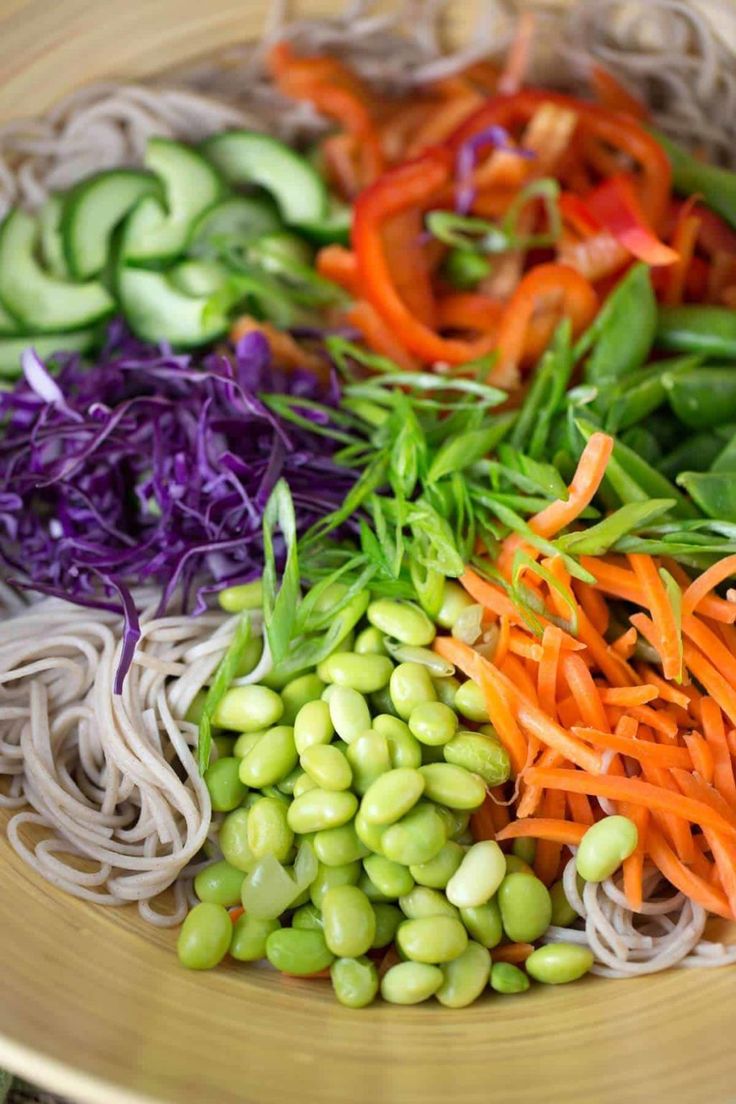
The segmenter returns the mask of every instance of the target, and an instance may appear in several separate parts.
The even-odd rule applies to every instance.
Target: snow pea
[[[695,503],[706,516],[724,521],[736,522],[736,482],[732,472],[719,471],[717,472],[682,472],[677,479],[677,483],[689,493]]]
[[[714,357],[736,359],[736,311],[724,307],[688,305],[660,308],[657,329],[657,345],[664,349],[683,352],[707,354]]]
[[[565,394],[573,370],[573,360],[571,346],[571,326],[569,320],[564,320],[557,329],[550,347],[541,359],[511,435],[510,442],[514,448],[527,452],[529,456],[536,459],[542,456],[551,427],[552,420]]]
[[[736,227],[736,174],[726,169],[700,161],[659,131],[652,130],[653,135],[666,152],[672,166],[674,190],[683,196],[700,195],[707,205],[728,222],[731,226]]]
[[[608,297],[593,323],[578,341],[574,351],[576,361],[592,349],[584,369],[584,379],[604,392],[607,386],[643,365],[647,359],[653,344],[657,326],[657,309],[648,266],[636,263]]]
[[[665,403],[667,397],[663,380],[664,373],[674,377],[696,367],[701,362],[698,356],[685,356],[664,361],[647,366],[623,378],[610,399],[604,420],[604,427],[608,432],[617,433],[640,423]],[[657,440],[657,434],[648,423],[647,428]]]
[[[710,469],[715,472],[736,472],[736,426],[720,427],[720,435],[722,436],[727,427],[729,431],[726,444],[710,464]],[[709,439],[718,438],[718,435],[708,435]]]
[[[663,373],[662,381],[672,410],[681,422],[694,429],[706,430],[722,424],[736,417],[736,366],[710,365],[679,374]]]
[[[657,465],[658,469],[662,474],[671,479],[676,479],[681,472],[696,472],[709,470],[718,459],[724,450],[723,445],[723,440],[719,435],[712,432],[703,432],[688,437],[671,452],[664,456]]]
[[[638,425],[632,427],[624,432],[620,439],[623,444],[637,455],[640,459],[649,464],[656,467],[662,456],[660,448],[655,436],[644,426]]]

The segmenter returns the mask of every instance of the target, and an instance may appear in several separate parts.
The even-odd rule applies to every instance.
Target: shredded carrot
[[[715,701],[707,697],[701,703],[702,721],[706,739],[710,746],[713,757],[713,784],[718,791],[732,806],[736,807],[736,782],[724,725],[722,713]]]
[[[647,842],[650,819],[649,811],[643,807],[623,802],[621,806],[621,813],[633,821],[637,828],[637,846],[633,853],[624,860],[623,867],[623,879],[624,891],[630,907],[635,911],[639,911],[641,907],[643,898],[643,871],[647,850]]]
[[[528,958],[535,949],[533,945],[528,943],[507,943],[494,948],[492,952],[492,956],[493,962],[502,962],[514,964],[521,964]]]
[[[678,682],[682,673],[682,663],[679,651],[679,634],[673,610],[653,559],[643,554],[630,554],[628,558],[640,584],[648,606],[659,642],[658,649],[662,661],[665,678]]]
[[[562,658],[562,672],[577,705],[582,719],[587,725],[605,730],[609,727],[600,694],[587,666],[578,653],[566,653]]]
[[[722,559],[708,568],[695,580],[688,586],[683,595],[682,606],[683,616],[696,612],[706,596],[719,584],[736,574],[736,555],[731,555]],[[736,606],[733,607],[734,620],[736,620]],[[707,613],[705,608],[699,612]]]
[[[572,846],[578,846],[589,824],[585,823],[576,823],[562,819],[552,819],[544,817],[528,817],[513,821],[495,835],[498,842],[506,840],[521,838],[531,838],[550,841],[561,844]]]
[[[687,747],[692,764],[692,769],[697,772],[705,782],[712,783],[714,775],[715,764],[712,748],[704,738],[694,733],[685,733],[683,737]]]
[[[714,886],[710,885],[681,862],[670,848],[661,833],[655,827],[650,827],[647,839],[647,848],[655,864],[672,885],[709,911],[727,919],[734,918],[725,895]]]
[[[673,249],[678,254],[678,258],[667,272],[667,281],[662,301],[668,305],[678,305],[682,303],[684,296],[689,272],[694,255],[698,236],[701,224],[699,217],[689,214],[683,209],[678,219],[672,242]]]
[[[495,838],[496,832],[496,827],[494,813],[494,804],[490,796],[491,795],[487,795],[482,806],[472,813],[470,819],[470,830],[474,840],[477,842],[484,840],[491,840]]]
[[[600,699],[604,705],[613,705],[625,707],[641,706],[655,700],[660,696],[658,687],[650,684],[643,684],[638,686],[618,687],[601,687],[599,691]]]
[[[561,631],[556,625],[550,625],[544,628],[542,643],[542,651],[538,670],[537,691],[539,704],[552,719],[556,719],[557,709],[556,701],[561,647]]]
[[[231,922],[235,924],[238,919],[245,913],[245,908],[238,906],[228,910]]]
[[[680,767],[687,769],[692,765],[688,749],[663,745],[640,739],[632,739],[619,734],[588,727],[575,726],[572,730],[574,735],[597,746],[612,750],[640,761],[645,761],[664,767]]]
[[[310,372],[326,383],[329,379],[330,372],[328,362],[321,357],[308,351],[288,333],[267,322],[262,322],[248,316],[242,316],[233,323],[230,336],[234,342],[251,332],[261,332],[266,338],[276,363],[287,370],[304,369]]]
[[[552,537],[562,529],[571,524],[590,503],[600,485],[613,448],[613,438],[605,434],[596,432],[592,434],[583,451],[572,482],[568,489],[568,499],[555,501],[530,520],[529,525],[535,533],[546,538]]]

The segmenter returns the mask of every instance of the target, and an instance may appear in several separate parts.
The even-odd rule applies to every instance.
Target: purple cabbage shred
[[[475,198],[475,189],[473,183],[473,178],[479,153],[483,149],[489,147],[511,153],[526,159],[531,159],[536,156],[533,152],[515,145],[507,131],[499,125],[492,125],[476,134],[461,144],[457,152],[455,164],[456,186],[456,198],[455,209],[457,213],[464,216],[470,214]]]

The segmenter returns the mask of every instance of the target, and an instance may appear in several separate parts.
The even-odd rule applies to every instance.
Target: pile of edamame
[[[317,668],[282,684],[276,671],[264,684],[232,687],[215,712],[217,758],[205,775],[214,813],[220,814],[219,857],[196,875],[194,886],[198,901],[181,928],[177,952],[184,967],[212,969],[228,954],[240,963],[266,959],[285,974],[308,976],[328,970],[337,1000],[354,1009],[370,1004],[378,994],[393,1004],[413,1004],[435,997],[444,1006],[458,1008],[470,1004],[489,988],[503,994],[525,991],[532,979],[551,984],[573,981],[588,971],[594,959],[585,947],[557,943],[535,949],[523,970],[506,962],[492,962],[492,949],[507,941],[532,943],[541,939],[550,924],[570,924],[576,917],[558,883],[549,892],[525,860],[534,859],[528,841],[519,841],[507,857],[495,841],[474,842],[468,828],[471,813],[482,805],[488,788],[504,783],[510,775],[509,757],[489,724],[481,689],[471,682],[459,683],[444,661],[429,649],[437,628],[417,604],[383,599],[366,602],[365,618]],[[439,623],[449,628],[470,601],[456,584],[448,583]],[[392,945],[400,959],[379,978],[376,960]],[[228,591],[221,600],[230,611],[238,606],[238,595]],[[245,910],[232,919],[228,910],[242,905]]]

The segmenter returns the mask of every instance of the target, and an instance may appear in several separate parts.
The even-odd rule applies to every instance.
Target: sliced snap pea
[[[713,464],[715,468],[717,458],[723,453],[723,440],[716,434],[712,432],[690,435],[659,461],[658,469],[668,478],[675,479],[682,473],[707,471]]]
[[[544,934],[551,922],[552,908],[550,896],[546,886],[536,876],[523,873],[513,873],[506,876],[498,889],[498,898],[504,930],[511,941],[518,942],[533,942]]]
[[[423,765],[418,771],[424,778],[426,795],[432,800],[453,809],[474,810],[482,805],[486,794],[485,783],[481,777],[459,766],[443,762]]]
[[[497,843],[491,840],[485,840],[472,845],[465,854],[459,867],[447,884],[446,895],[449,901],[459,908],[476,908],[488,902],[496,893],[506,874],[506,858]]]
[[[680,306],[660,306],[657,333],[657,343],[661,348],[681,352],[702,353],[715,358],[736,359],[736,311],[720,306],[697,306],[688,304]]]
[[[188,969],[202,970],[211,969],[218,965],[228,951],[231,942],[233,926],[227,910],[217,903],[203,902],[191,909],[184,921],[178,937],[177,950],[180,963]]]
[[[300,765],[321,789],[337,791],[346,790],[350,788],[352,781],[352,769],[345,755],[335,745],[313,745],[306,748],[300,757]]]
[[[230,812],[240,805],[247,791],[246,785],[240,780],[239,773],[240,759],[228,756],[219,759],[209,767],[205,773],[204,778],[211,799],[213,812]]]
[[[361,734],[371,728],[371,718],[367,703],[364,696],[355,690],[348,687],[335,685],[329,699],[330,717],[335,730],[339,736],[349,744]]]
[[[242,885],[245,877],[245,873],[224,860],[215,862],[198,872],[194,880],[194,890],[200,901],[214,903],[226,907],[230,907],[240,903]]]
[[[241,732],[254,732],[269,728],[279,721],[283,713],[283,704],[279,694],[265,686],[255,684],[241,687],[234,687],[228,690],[219,703],[213,715],[212,723],[218,727]]]
[[[732,472],[682,472],[677,479],[678,484],[685,489],[702,512],[708,517],[721,521],[736,522],[736,482]]]
[[[407,866],[426,862],[435,857],[446,841],[447,837],[444,823],[431,804],[420,803],[397,822],[384,829],[380,841],[381,851],[388,858]]]
[[[449,743],[456,734],[458,723],[457,715],[452,708],[438,701],[421,703],[412,710],[408,722],[410,731],[420,743],[431,746],[440,746]]]
[[[390,681],[390,693],[393,704],[399,716],[407,721],[416,706],[423,703],[436,700],[436,692],[429,671],[423,665],[405,662],[398,665],[392,673]]]
[[[318,666],[319,675],[327,682],[350,688],[363,694],[375,693],[387,686],[393,669],[393,664],[388,656],[372,654],[359,654],[347,652],[339,652],[331,655]]]
[[[458,910],[449,902],[443,893],[427,887],[415,886],[411,891],[399,899],[399,906],[406,917],[410,919],[422,919],[435,916],[449,916],[455,919],[459,918]]]
[[[682,423],[696,430],[707,430],[733,420],[736,415],[736,374],[732,366],[705,365],[684,373],[662,373],[662,384],[673,412]]]
[[[354,794],[344,791],[336,792],[317,788],[302,794],[289,805],[287,817],[289,827],[296,833],[316,832],[341,826],[352,820],[358,808],[358,801]]]
[[[537,981],[546,984],[564,984],[577,980],[589,971],[595,959],[589,948],[577,944],[551,943],[537,949],[526,959],[525,966],[528,974]]]
[[[425,782],[420,770],[414,770],[410,768],[396,768],[383,774],[373,782],[363,796],[360,807],[363,817],[369,822],[383,826],[395,823],[415,806],[424,791]]]
[[[372,882],[383,896],[388,899],[397,899],[411,892],[414,887],[414,880],[408,868],[400,864],[387,859],[380,855],[374,854],[363,859],[363,866],[366,873]]]
[[[620,866],[622,862],[632,854],[638,843],[638,833],[636,825],[628,817],[617,815],[605,817],[587,829],[581,841],[576,854],[576,870],[585,881],[600,882],[611,876]]]
[[[461,955],[468,945],[467,933],[460,920],[449,916],[438,915],[429,917],[408,920],[400,925],[396,935],[397,944],[403,954],[412,961],[434,965],[449,962]]]
[[[281,928],[268,935],[266,942],[266,956],[271,964],[278,970],[293,975],[302,976],[316,973],[330,966],[334,959],[333,953],[328,949],[323,934],[318,931],[288,928]]]
[[[331,979],[335,996],[340,1003],[350,1008],[361,1008],[370,1004],[377,995],[379,984],[378,972],[375,965],[370,959],[363,957],[343,957],[337,959],[330,968]]]
[[[448,882],[460,865],[464,855],[464,849],[456,842],[449,840],[433,859],[426,863],[413,865],[409,868],[412,876],[418,884],[429,888],[444,889]]]
[[[487,723],[489,719],[486,703],[485,696],[480,686],[472,680],[468,680],[457,690],[454,703],[455,709],[466,718],[477,723]]]
[[[478,943],[471,941],[458,957],[442,966],[443,984],[435,995],[443,1006],[451,1008],[462,1008],[471,1004],[478,998],[488,985],[491,967],[491,957],[488,950]]]
[[[249,809],[247,825],[248,843],[253,855],[259,860],[269,853],[282,863],[287,860],[294,842],[294,834],[287,822],[287,805],[271,797],[263,797]]]
[[[473,908],[464,908],[460,910],[460,916],[472,938],[487,948],[492,948],[498,945],[503,937],[503,931],[501,914],[497,898],[495,897],[483,905]]]
[[[316,856],[321,863],[328,866],[338,866],[357,861],[368,855],[369,850],[359,838],[355,829],[354,823],[349,823],[342,826],[317,832],[314,837],[313,845]]]
[[[592,351],[585,366],[584,375],[586,381],[603,390],[612,382],[641,367],[647,361],[657,330],[657,305],[648,268],[645,264],[635,264],[608,297],[593,323],[579,340],[575,350],[576,361],[592,344]]]
[[[481,777],[489,787],[497,786],[507,781],[511,772],[510,759],[508,753],[498,739],[478,732],[461,730],[443,747],[443,756],[447,762],[463,768]]]
[[[426,646],[432,642],[436,633],[435,626],[420,607],[414,603],[396,601],[389,599],[380,599],[370,603],[366,615],[370,623],[386,635],[407,645]]]
[[[372,906],[375,914],[376,926],[372,949],[381,949],[392,943],[399,925],[404,919],[404,915],[398,907],[388,902],[373,902]]]
[[[411,1005],[423,1002],[435,994],[442,984],[444,979],[442,972],[438,967],[415,962],[408,961],[399,963],[388,970],[381,981],[380,989],[382,997],[386,1002],[402,1005]]]
[[[319,699],[325,687],[325,683],[316,673],[310,673],[298,677],[288,682],[281,692],[281,696],[284,707],[284,712],[281,719],[283,724],[294,725],[296,717],[303,706],[308,703]]]
[[[502,994],[514,994],[526,991],[530,988],[530,980],[526,973],[511,963],[498,962],[493,964],[490,974],[490,985],[493,990]]]
[[[362,872],[361,864],[357,861],[339,866],[326,866],[320,863],[318,867],[317,875],[309,888],[309,897],[312,903],[316,908],[321,910],[325,894],[332,888],[344,885],[356,885]]]
[[[278,783],[290,773],[297,764],[297,754],[294,738],[294,729],[289,726],[278,726],[268,730],[240,761],[239,774],[241,782],[253,789],[258,789]]]
[[[386,714],[381,714],[373,718],[373,728],[386,739],[390,760],[390,767],[418,768],[422,762],[422,750],[420,744],[412,734],[406,722],[397,717]]]
[[[258,860],[251,850],[248,840],[248,827],[249,811],[243,807],[235,810],[225,817],[219,832],[219,845],[225,859],[232,866],[246,873],[250,872],[256,864]]]
[[[239,961],[247,962],[260,960],[266,957],[266,944],[269,935],[280,928],[280,923],[278,919],[263,919],[244,913],[238,919],[233,926],[232,938],[229,950],[230,956]]]

